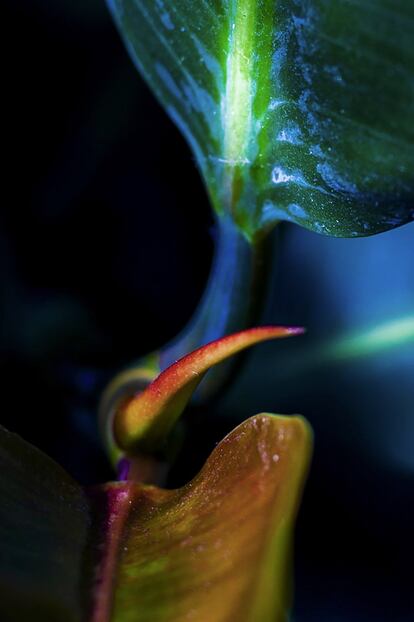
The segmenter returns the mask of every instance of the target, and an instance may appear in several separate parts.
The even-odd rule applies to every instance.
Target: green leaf
[[[172,622],[192,619],[201,622],[235,620],[242,622],[281,622],[286,620],[290,602],[290,573],[292,529],[310,453],[310,431],[304,419],[259,415],[243,423],[224,439],[214,451],[199,475],[183,488],[169,491],[130,482],[109,485],[102,490],[103,504],[107,509],[106,523],[111,526],[105,545],[108,554],[101,566],[100,590],[96,595],[95,620],[111,620],[115,622]],[[111,585],[113,590],[112,617],[105,615]]]
[[[53,461],[15,435],[0,427],[0,619],[4,622],[36,621],[41,622],[80,622],[84,604],[80,587],[84,570],[84,554],[90,523],[89,503],[82,489]]]
[[[413,220],[414,160],[414,3],[401,0],[107,0],[136,65],[192,147],[217,213],[230,214],[249,240],[271,228],[279,220],[288,220],[318,232],[340,236],[371,235]]]
[[[94,491],[89,498],[55,463],[14,435],[0,429],[1,502],[0,509],[0,616],[2,622],[38,621],[47,622],[179,622],[187,618],[203,622],[233,620],[240,622],[285,622],[290,603],[290,573],[292,529],[310,456],[311,434],[307,423],[299,417],[281,417],[261,414],[241,424],[218,445],[199,474],[180,490],[164,490],[130,481],[108,484]]]

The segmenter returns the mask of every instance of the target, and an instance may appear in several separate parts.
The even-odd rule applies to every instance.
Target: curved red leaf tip
[[[251,346],[264,341],[302,334],[305,330],[300,327],[265,326],[247,330],[227,336],[201,347],[177,361],[160,374],[148,387],[125,403],[116,414],[114,422],[115,437],[120,447],[125,450],[140,449],[146,451],[154,451],[160,448],[200,382],[209,369],[241,351]]]

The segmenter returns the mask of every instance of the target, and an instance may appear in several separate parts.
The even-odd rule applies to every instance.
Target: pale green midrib
[[[226,66],[226,87],[222,106],[223,122],[223,158],[228,164],[233,165],[248,163],[248,154],[249,142],[252,125],[254,90],[253,72],[254,58],[254,40],[256,16],[256,0],[231,0],[228,39],[229,43]]]

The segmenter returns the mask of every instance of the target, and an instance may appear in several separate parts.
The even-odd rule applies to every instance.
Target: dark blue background
[[[182,139],[136,74],[102,2],[27,0],[18,2],[4,1],[3,19],[7,32],[3,53],[4,157],[0,241],[2,424],[49,453],[86,485],[112,476],[96,430],[96,407],[101,390],[111,375],[135,358],[165,343],[185,325],[204,289],[213,250],[213,220],[193,159]],[[414,224],[374,238],[355,240],[329,239],[289,226],[276,235],[272,292],[262,321],[307,325],[307,337],[260,347],[251,357],[239,381],[213,412],[194,408],[189,417],[190,434],[172,480],[177,484],[192,475],[218,440],[239,420],[260,411],[305,414],[315,428],[315,457],[299,521],[296,556],[297,582],[295,622],[408,622],[414,619],[413,575],[414,473],[414,347],[412,342],[371,355],[340,361],[317,358],[320,345],[414,314]]]

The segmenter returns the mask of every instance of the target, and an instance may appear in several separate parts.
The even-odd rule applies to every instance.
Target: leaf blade
[[[130,508],[119,544],[120,555],[115,587],[112,620],[118,622],[133,620],[137,622],[172,622],[193,617],[201,622],[235,620],[242,622],[286,620],[291,600],[287,578],[290,567],[290,549],[293,524],[310,455],[310,431],[303,419],[296,417],[279,417],[265,414],[254,417],[240,425],[219,444],[198,476],[182,489],[170,491],[129,483],[116,484],[114,489],[126,494],[123,501]],[[109,495],[114,488],[110,486],[102,492]]]
[[[301,328],[269,326],[250,329],[221,338],[203,346],[183,357],[165,370],[146,387],[132,398],[124,402],[115,414],[113,423],[116,441],[121,449],[130,451],[143,450],[149,452],[158,452],[198,385],[211,368],[238,353],[254,345],[264,341],[301,334],[305,331]],[[111,419],[108,425],[112,425]]]
[[[0,462],[3,468],[0,483],[3,501],[0,510],[0,535],[2,550],[0,562],[0,613],[5,622],[27,619],[45,622],[73,622],[86,619],[96,622],[159,622],[177,622],[194,614],[199,621],[238,619],[242,622],[285,620],[290,603],[289,572],[292,529],[310,457],[311,433],[304,419],[261,414],[243,423],[226,437],[213,452],[198,476],[179,490],[165,490],[131,481],[107,485],[87,495],[50,459],[14,435],[0,429]]]
[[[414,110],[414,54],[411,43],[414,31],[414,7],[408,3],[379,0],[368,2],[337,0],[296,1],[244,0],[198,2],[196,9],[190,0],[154,2],[150,0],[111,0],[110,7],[132,55],[146,79],[191,145],[218,214],[230,213],[248,238],[253,239],[270,228],[280,219],[291,221],[318,232],[338,236],[370,235],[408,222],[413,219],[414,167],[414,135],[411,121]]]
[[[91,522],[89,503],[87,497],[82,490],[56,463],[16,435],[0,428],[0,543],[1,547],[0,566],[0,599],[1,619],[6,622],[26,619],[53,622],[77,622],[82,618],[85,604],[84,597],[79,588],[84,572],[84,555]]]

